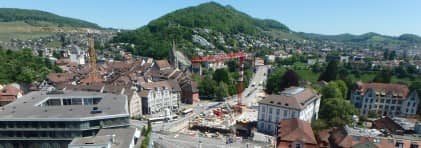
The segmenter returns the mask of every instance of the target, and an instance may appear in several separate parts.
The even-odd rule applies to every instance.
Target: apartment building
[[[277,128],[279,122],[284,119],[297,118],[307,122],[311,123],[311,121],[317,119],[319,110],[320,102],[320,95],[317,94],[315,90],[308,88],[292,87],[285,90],[279,95],[270,95],[258,102],[259,106],[258,119],[258,131],[261,132],[273,135],[276,131],[276,126]]]
[[[163,109],[169,109],[172,111],[178,111],[180,103],[181,93],[181,89],[177,82],[173,80],[163,80],[165,81],[151,82],[146,82],[141,84],[141,91],[139,95],[141,99],[142,111],[143,114],[150,114],[157,113],[163,111],[165,110]]]
[[[357,82],[357,89],[351,92],[351,101],[354,105],[354,106],[360,110],[360,116],[367,116],[370,114],[374,114],[388,116],[407,116],[416,115],[417,109],[419,102],[418,96],[415,90],[411,91],[406,85],[400,84],[374,83],[367,83]]]

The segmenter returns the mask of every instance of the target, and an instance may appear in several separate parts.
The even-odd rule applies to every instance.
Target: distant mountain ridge
[[[298,33],[305,37],[310,39],[321,40],[328,40],[340,42],[351,43],[359,43],[368,44],[372,43],[373,44],[377,42],[386,42],[398,44],[421,44],[421,37],[413,34],[403,34],[397,37],[391,36],[383,35],[376,33],[371,32],[359,35],[355,35],[346,33],[347,34],[331,35],[326,35],[310,33],[305,33],[302,32]]]
[[[94,23],[89,22],[78,19],[60,16],[52,13],[43,11],[35,10],[22,9],[12,8],[0,8],[0,22],[8,22],[23,21],[28,24],[35,26],[42,26],[40,27],[47,26],[69,27],[97,28],[96,29],[102,28],[101,27]]]

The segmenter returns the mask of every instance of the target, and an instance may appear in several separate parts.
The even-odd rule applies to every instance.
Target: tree
[[[230,81],[230,76],[228,71],[226,71],[228,70],[224,68],[222,69],[218,69],[214,72],[213,76],[213,80],[215,80],[217,82],[222,82],[229,83]]]
[[[384,58],[383,56],[384,60],[388,60],[389,58],[389,49],[385,49],[384,54]]]
[[[325,120],[323,119],[318,119],[313,121],[312,120],[311,125],[312,129],[317,133],[318,132],[321,130],[325,129],[329,127]]]
[[[281,81],[280,85],[280,89],[283,90],[286,88],[288,88],[292,86],[298,86],[299,84],[299,80],[300,78],[296,72],[290,69],[288,69],[282,77],[280,83]]]
[[[328,82],[332,80],[336,80],[337,73],[338,69],[338,62],[337,60],[333,60],[329,62],[325,70],[320,76],[318,80],[320,81],[323,80]]]
[[[311,68],[313,72],[314,73],[318,73],[322,71],[322,67],[321,64],[317,63],[313,65],[312,64]]]
[[[227,64],[229,72],[234,72],[238,69],[239,65],[239,62],[236,60],[231,60],[227,62]]]
[[[213,97],[214,95],[215,89],[217,86],[217,82],[216,82],[209,77],[210,76],[205,76],[203,80],[200,82],[198,88],[199,86],[199,92],[201,96],[209,98],[209,99]]]
[[[343,68],[341,68],[338,73],[340,79],[344,79],[349,75],[349,71],[347,69]]]
[[[374,77],[373,81],[375,82],[384,83],[390,83],[391,81],[392,73],[391,75],[391,70],[386,70],[388,69],[384,70],[383,70],[377,73],[378,74]]]
[[[343,95],[341,91],[338,87],[336,83],[332,82],[329,82],[329,84],[325,86],[321,89],[321,93],[323,98],[343,98]]]
[[[279,85],[281,82],[281,78],[284,72],[285,71],[281,68],[278,68],[276,69],[268,75],[266,87],[266,91],[269,93],[276,93],[280,91],[281,91],[280,85]]]
[[[320,108],[320,118],[326,120],[330,127],[331,126],[344,126],[342,125],[348,124],[352,122],[352,116],[356,114],[357,114],[357,109],[350,103],[348,101],[341,98],[326,98],[328,99],[323,99]]]
[[[223,101],[226,96],[227,98],[228,94],[228,86],[223,82],[219,82],[219,84],[217,88],[216,86],[215,95],[215,99],[219,101]]]
[[[394,49],[391,53],[390,51],[390,54],[388,58],[390,59],[388,60],[394,60],[396,57],[396,52]]]
[[[342,98],[347,98],[348,94],[348,89],[349,91],[347,84],[342,80],[337,80],[335,81],[336,85],[341,92],[342,96]]]

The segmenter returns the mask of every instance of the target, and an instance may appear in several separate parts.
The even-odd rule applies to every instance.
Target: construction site
[[[231,53],[222,55],[195,57],[191,60],[192,64],[205,62],[208,63],[216,63],[216,65],[220,65],[228,60],[238,60],[239,65],[239,76],[237,90],[237,95],[215,107],[208,110],[193,118],[188,124],[187,133],[194,133],[198,131],[208,137],[233,137],[250,138],[253,130],[255,130],[257,122],[257,101],[263,97],[264,97],[263,86],[254,86],[255,80],[251,80],[250,86],[245,88],[243,87],[244,75],[244,63],[246,59],[252,59],[243,52],[238,52],[236,53]],[[245,103],[244,98],[248,98],[251,100],[246,102]],[[263,87],[259,89],[258,87]]]

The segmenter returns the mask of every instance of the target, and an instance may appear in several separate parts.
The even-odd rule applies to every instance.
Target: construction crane
[[[246,55],[244,51],[240,51],[240,52],[231,53],[223,54],[212,55],[200,56],[193,57],[191,60],[192,63],[212,62],[224,62],[226,61],[235,59],[239,61],[239,67],[240,71],[239,72],[239,76],[237,90],[238,91],[237,98],[237,103],[234,107],[235,112],[240,113],[244,112],[245,108],[245,106],[242,102],[243,83],[244,79],[244,61],[246,57]]]

